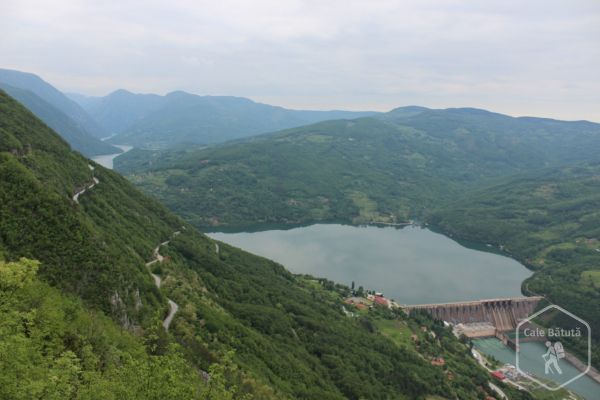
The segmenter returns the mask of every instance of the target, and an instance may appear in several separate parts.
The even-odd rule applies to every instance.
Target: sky
[[[420,105],[437,108],[472,106],[513,115],[532,115],[572,120],[585,119],[600,122],[600,0],[527,1],[383,0],[143,0],[91,1],[83,0],[0,0],[0,67],[33,72],[63,91],[102,96],[122,87],[134,92],[164,94],[177,89],[203,95],[234,95],[291,108],[316,109],[386,110],[405,105]]]

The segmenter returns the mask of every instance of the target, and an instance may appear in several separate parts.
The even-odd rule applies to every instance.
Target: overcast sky
[[[435,107],[473,106],[511,114],[600,121],[600,0],[529,1],[491,0],[460,1],[314,0],[150,0],[138,1],[0,0],[0,67],[36,73],[62,90],[100,96],[122,87],[135,92],[164,93],[178,89],[200,94],[245,96],[255,100],[295,108],[388,110],[398,106],[414,104]]]

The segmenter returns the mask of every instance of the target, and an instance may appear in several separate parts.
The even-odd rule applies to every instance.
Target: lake
[[[503,255],[466,247],[443,235],[422,227],[410,226],[399,229],[395,227],[355,226],[336,224],[317,224],[285,230],[277,229],[264,231],[227,233],[223,232],[207,233],[210,237],[279,262],[294,273],[303,273],[325,278],[350,286],[352,281],[358,286],[377,291],[402,304],[413,304],[447,302],[516,296],[521,296],[521,282],[532,274],[520,263]]]
[[[133,148],[133,146],[121,145],[113,145],[119,148],[124,152],[119,153],[104,155],[97,156],[92,158],[92,160],[106,168],[113,169],[113,160],[118,156],[127,152]]]

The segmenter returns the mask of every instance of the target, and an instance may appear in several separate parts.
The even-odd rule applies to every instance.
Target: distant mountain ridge
[[[75,150],[80,152],[84,155],[90,157],[98,155],[120,153],[119,149],[92,136],[83,131],[78,124],[62,112],[32,92],[0,83],[0,89],[5,91],[26,107],[50,127],[61,135],[70,145]]]
[[[0,87],[24,105],[58,133],[76,150],[89,157],[102,154],[120,153],[121,150],[107,143],[102,142],[99,138],[107,136],[105,131],[77,104],[51,85],[36,75],[19,71],[0,69]]]
[[[75,102],[70,99],[61,92],[35,74],[12,70],[4,69],[0,69],[0,81],[12,86],[30,91],[60,110],[79,124],[91,135],[99,138],[107,137],[106,131],[98,124]]]
[[[161,96],[153,94],[135,94],[123,89],[119,89],[103,97],[90,97],[82,95],[72,94],[67,94],[70,98],[74,100],[100,123],[109,135],[115,135],[121,133],[136,122],[154,110],[158,108],[162,100]]]
[[[378,114],[374,112],[292,110],[255,102],[247,98],[228,96],[201,96],[181,91],[175,91],[163,96],[152,94],[136,94],[123,90],[118,90],[104,97],[88,97],[72,94],[71,98],[76,101],[107,131],[115,135],[109,142],[117,144],[129,144],[138,147],[161,148],[183,143],[210,144],[303,125],[330,119],[351,119]]]

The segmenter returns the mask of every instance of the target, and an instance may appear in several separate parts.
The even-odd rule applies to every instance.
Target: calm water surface
[[[522,281],[532,274],[524,266],[512,259],[498,254],[470,249],[445,236],[423,228],[410,226],[405,228],[365,226],[361,227],[335,224],[318,224],[287,230],[273,230],[258,232],[220,233],[208,233],[213,238],[281,263],[294,273],[303,273],[326,278],[350,286],[352,281],[365,288],[383,292],[386,296],[404,304],[444,302],[515,296],[519,296]]]
[[[529,372],[540,377],[544,377],[544,361],[542,356],[547,350],[543,342],[529,342],[520,344],[521,351],[519,358],[519,362],[521,370]],[[491,355],[503,363],[516,364],[515,352],[501,343],[497,338],[487,338],[475,340],[475,347],[485,354]],[[574,391],[588,400],[600,400],[600,384],[596,382],[587,376],[579,378],[567,386],[567,388]],[[564,374],[562,382],[576,376],[580,373],[576,368],[566,361],[560,361],[560,366]],[[553,379],[550,374],[547,379]]]
[[[97,156],[92,158],[95,162],[105,167],[106,168],[113,169],[113,160],[118,156],[127,152],[133,148],[133,146],[121,145],[114,145],[114,146],[119,148],[124,151],[121,153]]]

